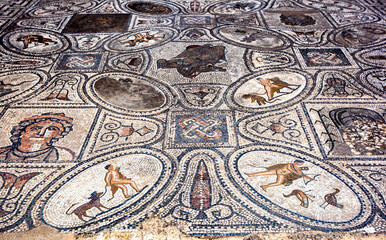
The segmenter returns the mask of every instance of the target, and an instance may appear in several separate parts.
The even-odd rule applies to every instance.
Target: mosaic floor
[[[0,0],[0,132],[0,232],[25,231],[37,225],[49,226],[62,232],[89,233],[105,230],[130,231],[144,221],[155,217],[169,222],[190,236],[243,236],[251,233],[312,231],[333,232],[386,232],[386,160],[386,94],[386,3],[381,0],[244,0],[222,1],[200,0],[153,1],[143,0],[68,0],[64,1],[32,0]]]

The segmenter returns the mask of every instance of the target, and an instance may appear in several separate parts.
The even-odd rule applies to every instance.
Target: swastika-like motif
[[[218,129],[222,122],[218,119],[212,119],[208,118],[203,120],[198,118],[192,117],[187,117],[189,118],[184,118],[179,121],[179,124],[182,129],[181,135],[184,139],[188,139],[194,141],[196,141],[201,139],[210,140],[216,140],[222,137],[224,135],[223,134],[220,129]]]
[[[105,54],[100,53],[90,54],[68,54],[66,53],[61,56],[56,65],[56,71],[80,71],[84,72],[91,71],[97,71],[102,67],[100,63],[103,63],[105,59]]]
[[[169,148],[180,148],[184,146],[190,146],[194,147],[203,146],[214,146],[229,147],[231,143],[236,144],[236,140],[233,125],[231,124],[233,117],[231,112],[225,111],[216,111],[207,113],[203,112],[190,113],[188,112],[173,112],[169,118],[174,123],[167,134],[169,135],[166,145]]]
[[[66,67],[71,68],[89,68],[94,66],[95,64],[96,57],[92,56],[87,56],[83,57],[70,57],[65,65]]]

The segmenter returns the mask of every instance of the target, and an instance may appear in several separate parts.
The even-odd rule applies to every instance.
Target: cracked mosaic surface
[[[386,117],[385,4],[380,1],[360,0],[351,1],[283,0],[236,0],[232,1],[198,0],[187,1],[127,0],[67,0],[18,0],[0,2],[0,133],[0,231],[24,231],[42,223],[59,230],[78,233],[98,232],[106,229],[127,231],[153,216],[173,222],[185,233],[197,236],[245,235],[260,232],[292,232],[308,230],[333,231],[386,231],[385,189]]]

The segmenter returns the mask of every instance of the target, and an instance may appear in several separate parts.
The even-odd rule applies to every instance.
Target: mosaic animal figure
[[[91,200],[83,204],[76,208],[71,212],[69,214],[69,210],[78,203],[73,204],[66,212],[67,215],[74,214],[81,220],[84,222],[88,222],[82,217],[86,217],[93,218],[92,216],[87,215],[87,211],[95,207],[99,209],[102,213],[103,211],[102,207],[103,209],[104,207],[107,211],[109,209],[101,204],[100,202],[100,198],[103,194],[102,192],[98,192],[94,191],[90,196],[91,197],[87,198]]]
[[[15,40],[23,42],[24,45],[23,48],[24,49],[28,48],[29,44],[34,43],[35,47],[36,46],[39,44],[49,45],[49,43],[54,43],[54,44],[58,43],[48,38],[46,38],[40,35],[24,35],[26,36],[21,36]]]
[[[129,40],[124,42],[121,42],[121,44],[129,44],[131,46],[135,46],[139,43],[148,42],[151,40],[157,40],[157,39],[154,34],[150,34],[147,32],[144,34],[140,33],[135,35],[135,38],[133,40]]]
[[[291,86],[291,85],[283,81],[282,81],[277,77],[273,78],[263,79],[260,78],[258,79],[260,84],[263,85],[267,95],[269,102],[273,97],[275,92],[276,93],[280,93],[280,90],[284,88],[287,88],[291,90],[297,90],[294,88],[289,87]]]
[[[14,85],[10,85],[6,84],[2,81],[0,81],[0,96],[6,95],[16,91],[18,91],[11,88]]]
[[[287,195],[283,194],[283,196],[287,198],[292,196],[296,196],[299,201],[301,202],[300,206],[307,208],[308,208],[309,204],[309,199],[308,195],[307,195],[302,191],[297,189],[295,190],[294,190],[290,193]]]
[[[301,40],[301,41],[312,42],[317,41],[317,37],[315,33],[315,31],[307,31],[309,32],[303,31],[294,31],[295,35],[296,33],[297,38]]]
[[[260,39],[265,36],[263,35],[265,34],[261,34],[260,32],[253,32],[249,34],[244,37],[241,41],[242,42],[244,42],[251,43]],[[245,31],[245,34],[249,33]],[[242,33],[241,30],[240,33]]]
[[[320,205],[324,210],[328,205],[331,205],[338,208],[343,208],[343,205],[337,203],[337,199],[335,195],[340,192],[340,190],[335,188],[335,191],[332,193],[326,194],[324,197],[325,201]]]
[[[252,103],[257,102],[259,105],[263,105],[267,103],[267,100],[263,97],[262,97],[257,94],[246,94],[242,96],[245,99],[250,99]]]

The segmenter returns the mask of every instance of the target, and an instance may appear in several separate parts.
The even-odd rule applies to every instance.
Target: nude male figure
[[[104,168],[108,170],[108,171],[105,176],[105,178],[106,186],[110,186],[111,188],[112,193],[112,197],[110,200],[115,197],[114,196],[114,195],[118,189],[121,189],[123,194],[125,198],[129,198],[133,195],[130,195],[128,191],[127,184],[131,186],[136,192],[139,192],[140,190],[134,180],[129,179],[131,178],[127,178],[119,171],[119,167],[114,168],[114,166],[112,165],[108,165]]]
[[[294,163],[283,164],[279,164],[268,167],[266,171],[259,172],[255,173],[247,174],[249,177],[258,176],[267,176],[274,175],[278,176],[276,182],[265,185],[262,185],[261,187],[265,192],[267,188],[282,185],[288,185],[292,184],[293,181],[303,177],[308,180],[313,181],[314,179],[307,176],[303,173],[301,168],[300,167],[305,162],[300,160],[295,160]]]

